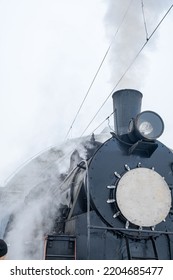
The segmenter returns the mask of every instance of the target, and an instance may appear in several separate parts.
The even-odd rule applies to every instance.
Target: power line
[[[121,81],[127,73],[138,57],[147,44],[150,40],[161,24],[166,17],[169,13],[173,7],[173,5],[170,6],[170,7],[158,24],[151,34],[142,46],[136,55],[133,59],[132,61],[126,69],[125,71],[116,84],[108,96],[98,110],[91,120],[88,124],[84,131],[82,133],[80,137],[83,136],[83,135],[91,124],[98,114],[105,104],[109,98],[113,93]]]
[[[141,0],[142,12],[143,17],[144,25],[146,36],[146,40],[148,40],[148,34],[146,22],[144,10],[144,4],[143,0]]]
[[[71,130],[72,129],[75,122],[87,97],[95,81],[106,58],[115,39],[120,29],[120,28],[124,21],[130,7],[133,1],[134,0],[131,0],[125,12],[121,22],[120,23],[117,29],[109,46],[99,66],[89,87],[78,110],[74,118],[66,135],[65,139],[67,139],[68,136]]]
[[[110,117],[114,114],[115,110],[111,113],[111,114],[98,125],[92,132],[93,133],[106,121],[108,121],[108,125],[110,128],[109,121]]]

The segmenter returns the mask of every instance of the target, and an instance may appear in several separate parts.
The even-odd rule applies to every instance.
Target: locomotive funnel
[[[141,109],[141,105],[142,97],[143,97],[142,93],[136,90],[132,89],[126,89],[122,90],[119,90],[115,92],[112,96],[113,100],[114,118],[114,125],[115,133],[118,135],[123,135],[128,133],[129,123],[132,118],[134,118],[140,113]]]

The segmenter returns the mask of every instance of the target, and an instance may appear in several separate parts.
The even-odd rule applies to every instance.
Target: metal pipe
[[[132,89],[125,89],[117,91],[112,95],[113,100],[114,120],[114,125],[115,133],[120,136],[121,135],[127,134],[128,132],[129,123],[131,119],[136,117],[136,115],[140,113],[141,109],[142,93],[136,90]]]
[[[160,234],[173,235],[173,232],[171,231],[159,231],[153,230],[155,231],[149,230],[145,230],[141,229],[143,230],[134,229],[118,228],[111,227],[107,227],[95,226],[91,225],[90,228],[92,229],[107,230],[121,231],[130,232],[144,233],[155,234]]]

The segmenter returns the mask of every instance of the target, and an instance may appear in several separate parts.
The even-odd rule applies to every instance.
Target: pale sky
[[[0,125],[1,129],[0,144],[0,185],[3,185],[8,176],[16,170],[21,164],[41,151],[64,142],[65,137],[94,76],[111,42],[118,27],[120,28],[108,55],[71,131],[68,137],[79,137],[103,102],[110,93],[133,58],[145,41],[146,37],[142,14],[141,1],[120,0],[116,1],[110,0],[0,0]],[[172,107],[173,99],[172,95],[173,89],[172,77],[173,57],[173,8],[153,36],[116,89],[131,87],[140,90],[143,94],[142,110],[152,110],[156,112],[163,118],[165,125],[165,131],[160,140],[168,146],[173,148],[173,121]],[[149,37],[173,2],[169,0],[144,0],[144,7],[147,30]],[[112,113],[112,98],[110,98],[86,132],[89,135],[106,117]],[[128,11],[122,25],[120,24],[129,5]],[[107,125],[106,121],[98,133]]]

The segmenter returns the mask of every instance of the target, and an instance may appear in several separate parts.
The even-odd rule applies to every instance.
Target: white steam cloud
[[[8,259],[42,259],[44,252],[44,238],[52,229],[54,221],[55,215],[58,215],[58,208],[60,204],[60,196],[58,187],[60,183],[60,175],[58,167],[58,155],[62,152],[55,149],[50,149],[50,150],[35,158],[20,170],[18,172],[7,184],[1,191],[1,217],[0,230],[1,238],[5,238],[5,239],[9,245],[8,255]]]
[[[117,30],[114,42],[111,49],[110,59],[111,71],[111,81],[115,84],[124,74],[142,47],[154,30],[165,13],[172,4],[172,0],[145,0],[141,1],[135,0],[126,0],[120,1],[108,0],[109,3],[107,13],[105,18],[107,26],[107,36],[111,39]],[[119,85],[120,88],[129,87],[141,87],[145,81],[145,76],[149,67],[147,56],[156,48],[157,39],[159,35],[159,31],[157,31],[144,49],[140,54],[121,81]]]
[[[55,219],[59,218],[59,208],[61,204],[65,204],[62,196],[60,192],[60,186],[69,171],[76,167],[77,163],[77,159],[71,157],[73,151],[77,150],[80,158],[87,159],[87,149],[92,148],[92,144],[88,141],[90,137],[83,140],[73,140],[69,141],[64,145],[60,147],[53,147],[34,158],[27,164],[20,169],[9,181],[4,188],[0,188],[0,237],[5,239],[9,246],[8,255],[8,259],[44,259],[44,249],[45,237],[49,234],[54,232]],[[97,140],[102,142],[109,138],[111,134],[101,134]]]

